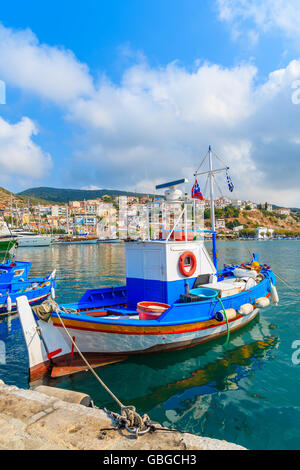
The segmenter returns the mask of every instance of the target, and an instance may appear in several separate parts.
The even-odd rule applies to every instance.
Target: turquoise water
[[[300,449],[300,366],[292,363],[292,343],[300,338],[300,307],[299,298],[278,281],[280,305],[262,310],[259,318],[242,330],[232,335],[229,346],[225,348],[223,339],[182,351],[132,358],[124,362],[98,369],[98,373],[124,404],[135,405],[140,412],[146,413],[164,425],[201,435],[235,442],[250,449]],[[125,260],[123,245],[75,246],[54,246],[50,248],[18,248],[17,259],[33,262],[31,276],[50,273],[56,267],[59,280],[56,294],[59,302],[67,302],[77,298],[88,288],[124,284]],[[288,241],[281,240],[260,242],[219,242],[219,263],[248,261],[250,257],[248,250],[257,252],[262,262],[267,263],[295,288],[299,288],[298,282],[300,267],[300,241]],[[19,320],[16,316],[0,322],[0,338],[6,349],[6,365],[0,365],[0,377],[7,383],[28,388],[28,360]],[[96,405],[119,411],[115,404],[88,371],[68,377],[51,381],[51,385],[85,392],[91,395]]]

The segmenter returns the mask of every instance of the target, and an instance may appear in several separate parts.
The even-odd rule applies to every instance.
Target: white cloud
[[[45,44],[39,44],[37,37],[28,29],[19,31],[6,28],[0,24],[0,75],[3,80],[26,91],[56,102],[61,103],[74,99],[81,95],[89,95],[92,91],[92,80],[89,75],[87,66],[79,62],[71,51],[56,47],[51,47]]]
[[[76,149],[68,167],[67,185],[86,187],[127,188],[149,191],[158,182],[181,176],[193,177],[192,168],[196,169],[210,144],[231,167],[236,190],[234,197],[264,201],[266,194],[270,202],[286,205],[285,200],[294,205],[300,205],[298,176],[299,172],[300,130],[299,125],[300,107],[293,104],[291,98],[293,91],[290,85],[300,77],[300,61],[294,60],[287,67],[273,71],[262,86],[256,83],[257,69],[251,64],[245,63],[229,68],[200,61],[195,62],[193,70],[188,70],[175,62],[163,67],[150,67],[143,58],[141,63],[128,68],[118,86],[107,79],[95,84],[86,66],[80,63],[71,52],[40,44],[30,31],[16,32],[2,28],[2,37],[7,38],[12,61],[0,41],[0,77],[4,70],[1,59],[5,57],[5,78],[7,82],[58,104],[69,123],[81,128],[81,132],[76,134]],[[45,171],[49,161],[40,148],[32,147],[41,166]],[[15,64],[22,50],[26,59],[25,63],[32,64],[36,73]],[[226,20],[234,18],[230,4],[224,0],[222,14]],[[32,143],[30,137],[35,132],[32,127],[26,138]],[[58,84],[53,88],[53,76]]]
[[[256,31],[252,29],[248,32],[250,39],[253,34],[256,42],[259,33],[264,33],[274,29],[281,32],[287,37],[293,39],[300,39],[300,33],[299,27],[300,19],[299,0],[216,0],[220,19],[231,24],[234,37],[238,37],[249,25],[245,26],[246,22],[252,22],[250,28],[254,27]]]
[[[264,201],[263,190],[274,203],[284,204],[284,193],[288,201],[295,197],[294,204],[300,204],[297,192],[298,182],[296,176],[299,165],[298,157],[300,134],[298,127],[300,108],[292,104],[292,83],[300,74],[300,62],[295,60],[285,68],[272,72],[263,85],[255,85],[256,69],[251,65],[245,64],[231,68],[223,68],[213,64],[200,63],[192,73],[176,64],[171,64],[164,68],[154,69],[144,64],[128,68],[119,87],[107,82],[99,87],[91,99],[79,99],[68,108],[68,119],[82,125],[86,131],[86,138],[76,155],[77,163],[70,178],[77,178],[79,174],[84,178],[91,178],[90,184],[97,180],[106,185],[109,180],[114,187],[127,187],[149,190],[158,181],[179,176],[194,177],[191,168],[196,168],[210,143],[231,167],[236,186],[236,196]],[[282,157],[283,149],[290,154],[290,168]],[[87,160],[89,167],[94,167],[94,173],[84,172]],[[186,168],[190,169],[187,175]]]
[[[48,154],[44,153],[40,147],[33,142],[32,138],[37,132],[36,126],[29,118],[25,117],[15,124],[11,124],[0,117],[0,155],[1,177],[1,181],[11,182],[18,181],[22,184],[34,181],[45,176],[51,167],[51,158]]]

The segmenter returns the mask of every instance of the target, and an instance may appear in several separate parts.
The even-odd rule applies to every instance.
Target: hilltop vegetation
[[[17,195],[13,193],[2,187],[0,187],[0,207],[4,208],[8,208],[10,205],[12,200],[12,203],[14,208],[17,204],[18,207],[23,207],[28,205],[28,200],[30,204],[31,205],[35,205],[39,204],[43,205],[48,204],[48,203],[49,202],[39,198],[28,196]]]
[[[126,196],[141,197],[146,197],[150,194],[142,193],[138,193],[119,190],[114,190],[104,189],[94,190],[72,189],[66,189],[46,187],[39,187],[37,188],[31,188],[24,191],[18,193],[18,196],[24,197],[30,197],[39,198],[45,200],[49,202],[58,203],[67,203],[71,201],[80,200],[85,200],[92,199],[101,198],[106,195],[113,197],[124,195]]]

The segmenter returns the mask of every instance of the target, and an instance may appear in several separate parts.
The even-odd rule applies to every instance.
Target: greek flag
[[[195,179],[194,185],[193,185],[191,193],[191,197],[194,198],[198,199],[203,200],[203,196],[201,192],[200,187],[197,181],[197,179]]]
[[[226,175],[228,187],[230,192],[233,192],[234,186],[232,182],[231,178],[228,173],[228,171],[226,171]]]

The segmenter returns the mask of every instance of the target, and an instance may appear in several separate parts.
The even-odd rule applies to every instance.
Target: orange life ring
[[[189,251],[185,251],[179,258],[179,269],[181,273],[182,274],[187,277],[191,277],[195,272],[197,264],[196,258],[194,254],[195,253],[193,253]],[[191,267],[188,271],[186,268],[186,261],[187,257],[191,259]]]

